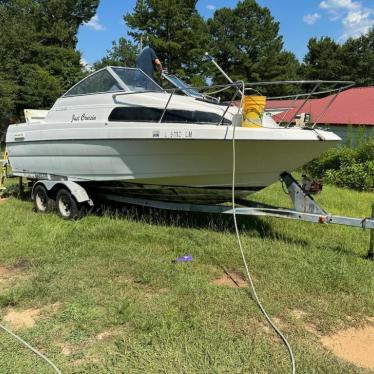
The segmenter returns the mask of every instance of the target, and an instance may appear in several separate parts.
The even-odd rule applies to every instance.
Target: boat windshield
[[[141,70],[136,68],[112,67],[107,67],[90,75],[71,88],[64,96],[69,96],[86,95],[98,93],[113,92],[123,91],[128,92],[139,92],[150,91],[163,92],[162,88]]]
[[[166,79],[168,81],[174,86],[179,89],[183,92],[188,96],[201,99],[204,99],[204,95],[192,88],[185,82],[174,74],[169,74],[163,73],[163,75]]]
[[[162,92],[163,90],[162,88],[140,69],[119,67],[112,67],[113,70],[129,90],[133,92],[146,91],[151,91]]]

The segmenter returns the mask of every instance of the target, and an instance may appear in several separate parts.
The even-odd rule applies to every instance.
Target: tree
[[[138,46],[122,37],[121,37],[118,42],[112,41],[112,47],[102,59],[94,64],[94,67],[96,70],[106,66],[118,66],[135,67],[136,63],[136,58],[138,51]]]
[[[368,86],[374,84],[374,27],[366,35],[362,35],[355,39],[350,37],[343,45],[338,44],[329,37],[324,37],[318,40],[315,38],[311,38],[308,43],[308,53],[306,54],[302,68],[303,75],[309,79],[336,80],[351,80],[356,82],[360,86]]]
[[[235,8],[224,8],[218,9],[208,23],[213,42],[212,47],[212,52],[220,66],[235,80],[255,81],[289,79],[296,79],[299,63],[292,53],[284,51],[282,38],[279,34],[279,23],[274,20],[268,8],[259,6],[255,0],[244,0],[239,2]],[[213,79],[215,83],[222,83],[226,82],[220,73],[213,71]],[[268,93],[274,90],[268,88]]]
[[[341,48],[342,62],[344,66],[342,77],[344,79],[355,81],[358,86],[369,86],[374,85],[374,27],[365,35],[361,35],[360,37],[355,39],[351,38],[344,43]]]
[[[204,20],[198,13],[196,7],[196,0],[137,0],[134,12],[126,14],[124,18],[126,23],[130,29],[129,35],[137,41],[149,39],[151,46],[155,49],[158,56],[170,72],[174,72],[185,79],[190,80],[195,76],[200,75],[199,81],[203,83],[205,79],[201,74],[204,70],[202,67],[204,53],[209,43],[209,35],[207,26]]]
[[[10,81],[5,78],[0,74],[0,144],[3,139],[3,133],[5,130],[5,121],[10,115],[14,109],[14,105],[15,95],[16,88],[14,86],[11,81]]]
[[[77,34],[79,27],[82,23],[90,20],[95,14],[100,0],[34,0],[35,5],[35,9],[33,13],[36,17],[37,26],[40,33],[43,37],[43,45],[52,45],[67,48],[75,48],[77,43]]]
[[[0,94],[0,105],[4,105],[0,112],[0,123],[6,124],[5,118],[11,113],[16,117],[21,117],[24,108],[30,107],[49,108],[57,98],[83,75],[80,63],[80,53],[75,50],[78,27],[81,23],[89,20],[95,13],[99,0],[67,0],[63,2],[55,0],[0,0],[0,81],[1,85]]]
[[[329,37],[323,37],[318,40],[317,38],[311,38],[308,43],[308,52],[304,58],[304,64],[302,68],[303,75],[308,79],[317,80],[341,80],[343,68],[341,57],[341,46]]]

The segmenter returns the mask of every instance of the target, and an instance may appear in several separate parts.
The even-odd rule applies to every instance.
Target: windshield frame
[[[98,94],[115,93],[132,93],[153,92],[165,92],[165,90],[160,86],[150,77],[146,74],[139,68],[134,68],[119,66],[108,66],[93,72],[78,82],[67,90],[62,96],[64,98],[94,95]],[[104,91],[88,93],[78,94],[72,95],[68,93],[74,89],[74,88],[86,80],[99,72],[104,70],[108,71],[111,76],[115,79],[118,84],[122,89],[110,91]],[[138,70],[143,74],[157,86],[161,90],[157,91],[153,90],[148,90],[144,89],[143,91],[137,91],[131,90],[114,70],[116,68],[130,70]]]

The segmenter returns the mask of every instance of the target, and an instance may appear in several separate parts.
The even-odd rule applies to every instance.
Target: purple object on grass
[[[192,259],[192,255],[186,255],[179,257],[174,261],[179,262],[191,262],[193,258]]]

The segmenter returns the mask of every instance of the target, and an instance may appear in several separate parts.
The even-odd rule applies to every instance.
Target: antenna
[[[230,83],[234,83],[233,81],[219,65],[215,60],[214,57],[210,56],[208,52],[205,52],[205,55],[217,68],[225,77]]]

